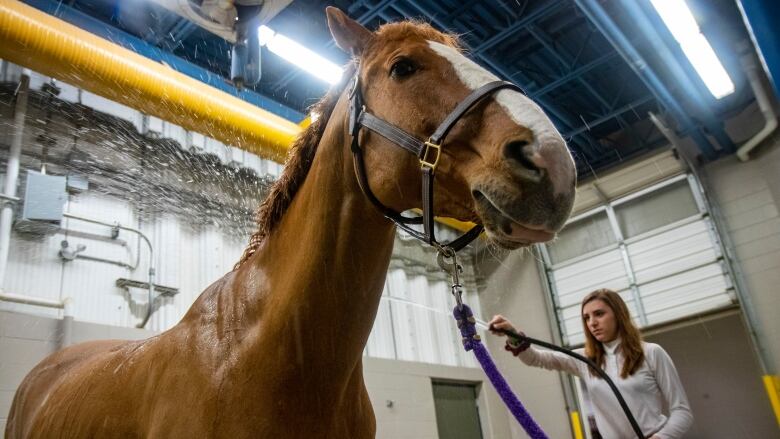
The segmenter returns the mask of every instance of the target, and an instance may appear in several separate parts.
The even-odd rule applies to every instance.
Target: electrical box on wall
[[[18,218],[14,225],[17,230],[30,233],[49,234],[56,232],[60,227],[62,221],[64,205],[67,196],[66,189],[66,177],[48,175],[34,171],[28,170],[26,174],[26,179]]]

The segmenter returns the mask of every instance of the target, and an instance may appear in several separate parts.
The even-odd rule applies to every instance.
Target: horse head
[[[510,249],[550,240],[566,221],[573,205],[576,177],[574,162],[562,137],[540,107],[516,89],[500,89],[480,100],[457,120],[440,145],[434,189],[433,214],[483,224],[489,240],[502,247]],[[357,83],[366,111],[419,139],[428,139],[457,106],[484,85],[499,80],[495,76],[466,57],[459,48],[455,37],[438,31],[426,24],[411,22],[390,23],[371,32],[336,8],[328,7],[327,14],[330,30],[337,45],[354,56],[358,70]],[[358,139],[364,156],[367,182],[370,190],[382,204],[398,213],[418,207],[422,204],[420,159],[398,147],[396,142],[368,130],[360,130]]]

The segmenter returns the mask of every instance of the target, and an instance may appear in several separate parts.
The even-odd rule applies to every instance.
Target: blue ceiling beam
[[[610,51],[579,67],[570,71],[552,82],[546,84],[542,87],[536,90],[529,92],[529,97],[536,98],[542,96],[551,91],[565,84],[582,76],[586,73],[618,57],[617,53],[613,51]]]
[[[546,35],[534,26],[528,26],[529,33],[538,41],[539,41],[549,54],[560,64],[568,68],[572,67],[572,61],[571,57],[567,55],[565,56],[560,53],[563,49],[556,50],[552,45],[553,44]],[[608,108],[608,104],[604,98],[596,91],[590,83],[585,80],[581,75],[575,78],[580,84],[583,87],[605,108]]]
[[[535,10],[530,12],[519,20],[492,37],[474,47],[472,53],[477,54],[485,51],[505,40],[517,32],[523,29],[529,24],[554,12],[564,5],[562,1],[552,1],[547,3]],[[420,9],[416,1],[409,2],[418,9]]]
[[[202,68],[181,58],[148,43],[141,39],[76,10],[64,4],[60,1],[50,0],[23,0],[27,4],[56,17],[120,46],[135,52],[154,61],[163,63],[179,72],[213,87],[296,123],[304,119],[305,115],[259,94],[246,90],[240,91],[228,83],[226,78]]]
[[[445,17],[445,21],[450,21],[458,17],[466,11],[469,10],[479,2],[470,2],[466,1],[461,3],[457,8]]]
[[[675,99],[663,83],[603,8],[598,0],[573,0],[588,18],[601,32],[656,97],[673,115],[691,135],[704,156],[710,160],[716,159],[719,154],[715,147],[699,129],[691,118]]]
[[[565,133],[564,136],[575,136],[586,131],[593,129],[593,128],[621,115],[626,112],[634,109],[639,106],[654,100],[654,97],[650,95],[637,99],[593,120],[585,122],[585,125],[571,131]]]
[[[566,52],[562,47],[557,50],[553,47],[553,43],[547,35],[542,30],[538,29],[533,25],[529,25],[528,30],[533,37],[537,39],[550,54],[554,58],[561,64],[571,68],[574,64],[574,57]],[[611,109],[610,105],[602,95],[582,76],[578,76],[576,79],[582,87],[590,93],[602,107],[605,110]],[[641,143],[641,141],[629,124],[622,118],[622,112],[615,113],[615,117],[618,123],[627,130],[630,136],[637,142]]]

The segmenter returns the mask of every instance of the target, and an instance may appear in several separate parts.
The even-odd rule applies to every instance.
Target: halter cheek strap
[[[477,238],[483,229],[482,225],[477,225],[453,241],[441,244],[436,240],[434,232],[433,194],[435,171],[440,159],[442,143],[452,128],[473,106],[502,89],[509,89],[524,93],[516,84],[503,81],[494,81],[486,84],[472,92],[452,110],[427,141],[422,140],[398,127],[368,112],[363,102],[358,69],[351,82],[349,94],[349,130],[352,138],[351,147],[355,172],[360,188],[375,207],[385,216],[394,222],[402,229],[414,237],[438,248],[449,247],[456,251],[461,249]],[[359,134],[362,127],[375,132],[397,146],[417,156],[421,166],[422,182],[422,209],[423,213],[421,217],[406,217],[382,204],[371,191],[366,174],[362,149],[359,143]],[[423,232],[414,229],[408,224],[423,224]]]

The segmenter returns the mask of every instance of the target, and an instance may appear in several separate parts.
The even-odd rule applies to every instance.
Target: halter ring
[[[434,143],[429,140],[429,141],[424,142],[423,151],[422,149],[420,160],[421,168],[429,167],[434,172],[438,164],[441,154],[441,145]],[[431,150],[435,150],[435,157],[432,161],[428,159],[429,153]]]

